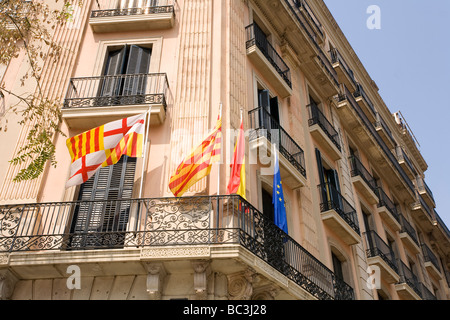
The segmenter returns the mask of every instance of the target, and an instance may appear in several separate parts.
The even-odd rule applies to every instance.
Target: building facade
[[[74,5],[72,21],[54,31],[54,36],[65,49],[59,61],[44,61],[40,86],[48,97],[63,101],[61,131],[67,136],[55,135],[57,167],[48,166],[40,179],[18,183],[11,181],[21,168],[8,163],[23,145],[32,125],[18,126],[15,115],[10,115],[8,131],[0,135],[3,151],[0,163],[0,299],[187,299],[198,300],[269,299],[446,300],[450,298],[450,232],[437,213],[433,194],[424,181],[427,164],[401,114],[392,114],[379,94],[377,88],[322,0],[98,0],[87,0],[79,7]],[[64,188],[70,172],[70,159],[65,140],[106,123],[143,113],[151,110],[147,159],[123,157],[119,163],[102,169],[81,186]],[[214,126],[221,106],[223,136],[222,163],[213,165],[210,175],[193,186],[183,197],[174,198],[168,187],[170,176],[195,144]],[[236,195],[226,195],[235,138],[242,113],[246,137],[246,200]],[[288,235],[273,223],[273,152],[278,152],[288,224]],[[22,87],[17,79],[27,69],[23,52],[0,70],[2,81],[12,90],[36,90],[32,83]],[[15,103],[14,97],[4,95],[4,109]]]

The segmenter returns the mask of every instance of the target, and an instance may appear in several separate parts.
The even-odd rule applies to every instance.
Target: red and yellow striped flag
[[[66,188],[84,183],[100,168],[115,164],[119,161],[122,155],[126,155],[132,157],[142,157],[143,153],[144,130],[144,126],[146,114],[143,114],[111,122],[68,139],[66,143],[72,160],[70,177],[66,184]]]
[[[172,192],[176,197],[180,197],[193,185],[203,178],[210,174],[212,164],[216,162],[220,161],[221,151],[221,146],[222,132],[221,134],[222,122],[221,117],[219,117],[213,131],[207,135],[207,136],[199,145],[192,149],[190,155],[185,158],[178,167],[175,172],[170,178],[169,187]]]
[[[231,174],[229,182],[227,189],[227,194],[237,194],[246,199],[245,159],[245,138],[243,126],[243,119],[241,122],[239,133],[234,152],[233,164],[231,166]]]

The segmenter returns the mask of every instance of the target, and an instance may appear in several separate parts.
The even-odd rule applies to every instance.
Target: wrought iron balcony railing
[[[227,245],[239,244],[267,263],[318,299],[354,299],[354,290],[299,244],[280,229],[267,217],[238,195],[229,196],[211,196],[100,201],[84,201],[0,206],[0,252],[55,250],[86,250],[133,247],[138,248],[156,246]],[[82,212],[89,217],[81,223],[71,222]]]
[[[373,177],[364,166],[359,159],[355,156],[352,156],[349,158],[351,167],[351,173],[352,177],[356,176],[360,176],[367,184],[372,190],[376,195],[377,193],[377,186],[374,178]]]
[[[249,112],[250,126],[253,129],[250,134],[249,140],[253,140],[264,136],[270,142],[276,144],[281,154],[306,178],[304,152],[300,146],[295,141],[283,128],[278,121],[273,118],[268,111],[263,108],[257,108]]]
[[[322,28],[322,25],[307,2],[306,0],[296,0],[294,1],[297,7],[301,9],[305,16],[307,16],[314,26],[318,34],[322,37],[324,36]]]
[[[318,186],[319,190],[320,198],[320,208],[321,212],[325,212],[331,210],[335,210],[352,229],[360,236],[360,232],[359,225],[356,211],[344,197],[340,193],[331,183],[325,183]]]
[[[291,75],[290,70],[282,58],[277,52],[274,47],[270,44],[265,34],[256,23],[254,23],[246,27],[246,47],[247,49],[255,45],[262,53],[283,79],[287,83],[290,88],[292,88]]]
[[[357,83],[355,79],[353,71],[348,65],[342,56],[336,48],[332,48],[329,52],[329,53],[331,57],[331,61],[333,64],[338,63],[340,64],[351,81],[354,85],[356,87],[357,87]]]
[[[436,296],[422,283],[420,284],[421,294],[423,300],[437,300]]]
[[[379,256],[383,260],[398,274],[398,265],[394,253],[390,247],[381,238],[375,231],[368,231],[365,233],[367,248],[366,252],[368,258]]]
[[[130,74],[106,76],[75,78],[71,79],[64,103],[64,109],[73,108],[106,107],[125,105],[135,105],[158,104],[163,105],[166,109],[169,87],[167,77],[165,73],[154,73],[152,74]]]
[[[415,176],[417,175],[417,172],[408,156],[406,154],[404,150],[401,146],[396,146],[396,155],[399,161],[404,161],[407,165],[408,167]]]
[[[139,15],[149,14],[168,13],[174,13],[174,4],[173,0],[142,0],[139,4],[135,1],[111,0],[97,0],[94,4],[93,9],[91,12],[91,18],[106,17],[120,16]]]
[[[388,210],[397,221],[400,222],[400,219],[399,214],[396,207],[394,203],[386,194],[383,189],[379,187],[377,190],[377,194],[379,198],[378,208],[379,207],[386,207]]]
[[[439,264],[438,259],[431,249],[426,245],[427,244],[422,243],[422,249],[425,262],[431,262],[438,271],[440,271],[441,270]]]
[[[399,274],[400,278],[399,283],[406,283],[410,287],[421,297],[422,297],[422,293],[420,285],[421,285],[419,280],[417,276],[399,259],[398,262],[399,270]]]
[[[421,176],[417,176],[416,180],[417,184],[418,191],[422,193],[425,192],[427,193],[430,198],[434,201],[434,197],[432,192],[431,190],[425,181]]]
[[[419,243],[417,234],[415,229],[414,228],[402,214],[399,215],[401,228],[400,233],[406,232],[413,240],[417,245],[418,247],[419,245]]]
[[[310,118],[308,122],[309,126],[314,126],[312,125],[318,124],[319,126],[325,133],[336,147],[341,151],[341,147],[339,135],[337,131],[315,104],[311,104],[306,107],[309,109]]]
[[[373,113],[374,115],[377,113],[374,105],[370,99],[367,95],[362,85],[358,83],[357,85],[357,89],[353,94],[353,95],[355,98],[362,97]]]

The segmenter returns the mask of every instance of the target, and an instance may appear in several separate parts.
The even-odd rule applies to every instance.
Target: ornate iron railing
[[[169,95],[169,87],[167,77],[165,73],[154,73],[152,74],[130,74],[107,76],[72,78],[70,81],[63,108],[80,108],[99,107],[127,105],[161,104],[166,108]]]
[[[399,214],[396,207],[394,203],[387,195],[382,188],[379,187],[377,190],[377,194],[379,198],[378,208],[385,206],[388,210],[397,221],[400,222]]]
[[[398,283],[405,283],[411,287],[421,298],[422,296],[422,292],[420,286],[420,282],[418,278],[404,263],[404,262],[399,259],[398,262],[400,279]]]
[[[306,0],[295,0],[295,5],[296,3],[297,8],[301,9],[301,12],[307,17],[308,17],[315,27],[318,34],[322,37],[324,36],[322,28],[322,25],[307,2]]]
[[[287,234],[280,229],[267,217],[238,195],[229,196],[212,196],[101,201],[84,201],[0,206],[0,252],[55,250],[67,251],[72,250],[89,250],[111,248],[166,246],[218,245],[239,244],[270,265],[291,280],[319,299],[354,299],[353,289],[339,278],[329,269]],[[81,226],[76,221],[80,212],[84,212],[85,230],[73,226]],[[101,218],[89,216],[94,213],[102,213]]]
[[[384,242],[378,234],[374,231],[369,231],[365,233],[367,248],[366,252],[368,258],[379,256],[382,259],[396,272],[398,273],[398,268],[397,261],[393,252],[389,245]]]
[[[357,85],[357,89],[353,94],[353,95],[355,98],[362,97],[362,98],[366,103],[369,107],[371,111],[372,111],[374,115],[377,113],[374,105],[370,99],[367,95],[362,85],[358,83]]]
[[[374,124],[374,127],[377,128],[382,128],[385,132],[391,141],[395,144],[395,140],[393,137],[392,132],[387,125],[384,120],[378,112],[376,114],[376,120]]]
[[[420,284],[421,294],[423,300],[437,300],[436,296],[422,283]]]
[[[306,107],[309,109],[309,113],[310,117],[308,121],[309,126],[314,126],[312,125],[318,124],[319,126],[325,133],[330,139],[335,146],[341,151],[341,147],[339,135],[337,131],[315,104],[311,104]]]
[[[434,202],[434,197],[432,192],[428,185],[427,185],[425,181],[421,176],[417,176],[416,178],[417,186],[419,192],[426,192],[433,200]]]
[[[364,166],[359,159],[355,156],[350,156],[349,159],[351,167],[351,173],[352,177],[359,176],[361,177],[372,190],[375,193],[377,193],[377,186],[374,178],[373,177]]]
[[[173,0],[144,0],[138,6],[135,2],[130,0],[126,1],[120,0],[98,0],[94,2],[93,9],[91,12],[91,18],[106,17],[122,16],[137,15],[154,14],[165,13],[174,13],[174,4]]]
[[[331,210],[335,210],[352,229],[360,235],[359,225],[356,211],[344,197],[340,193],[331,183],[325,183],[318,186],[321,201],[320,206],[321,212],[325,212]]]
[[[404,161],[412,172],[413,172],[414,175],[417,175],[417,172],[408,156],[407,156],[405,152],[401,146],[396,146],[396,154],[399,161]]]
[[[254,23],[246,27],[246,47],[247,49],[255,45],[259,49],[269,62],[288,85],[292,89],[291,74],[289,68],[282,58],[277,52],[275,48],[270,44],[266,36],[257,24]]]
[[[268,111],[263,108],[257,108],[249,112],[250,126],[252,130],[249,137],[250,141],[264,136],[270,142],[276,144],[281,154],[306,178],[306,174],[304,152],[300,146],[295,141],[283,128],[278,121],[273,118]]]
[[[329,52],[331,59],[332,64],[338,63],[340,64],[351,81],[354,85],[356,87],[357,87],[357,83],[355,79],[354,74],[352,70],[345,61],[341,54],[339,52],[336,48],[332,48]]]
[[[400,219],[400,223],[401,227],[400,233],[406,232],[413,240],[419,247],[419,243],[417,234],[415,229],[414,228],[407,220],[402,214],[399,215]]]
[[[422,243],[422,250],[425,262],[430,262],[435,266],[438,271],[442,270],[441,269],[439,265],[438,259],[431,249],[426,245],[427,244]]]

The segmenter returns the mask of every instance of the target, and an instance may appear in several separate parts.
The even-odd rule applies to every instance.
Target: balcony
[[[316,105],[312,104],[307,106],[309,110],[310,119],[308,121],[310,133],[317,142],[327,153],[331,158],[334,162],[342,158],[341,147],[339,135],[337,131],[333,126],[326,118]]]
[[[290,70],[284,61],[267,39],[267,37],[257,24],[254,23],[246,27],[246,43],[247,55],[259,72],[261,72],[268,81],[282,98],[285,98],[292,95],[292,87]]]
[[[333,66],[337,73],[340,83],[342,83],[353,92],[357,89],[358,86],[356,81],[352,70],[345,61],[342,56],[336,48],[334,48],[329,51],[331,58],[331,62]]]
[[[309,25],[313,30],[314,31],[310,33],[315,35],[315,39],[317,43],[321,44],[323,43],[324,35],[322,24],[320,22],[309,5],[306,0],[295,0],[296,5],[300,12],[309,24]]]
[[[415,229],[414,228],[406,219],[402,214],[399,215],[400,219],[400,223],[401,227],[400,233],[399,235],[405,247],[409,249],[414,255],[420,253],[420,248],[417,234]]]
[[[433,194],[431,190],[422,177],[418,176],[416,178],[417,185],[417,189],[419,193],[420,196],[425,200],[429,207],[434,207],[436,206],[435,201]]]
[[[425,266],[428,272],[435,278],[439,280],[442,278],[441,271],[438,259],[433,252],[427,245],[423,243],[422,246],[422,250],[424,258]]]
[[[416,215],[422,227],[427,232],[431,232],[431,231],[436,223],[436,219],[434,215],[435,211],[430,208],[424,200],[421,195],[420,196],[417,191],[416,196],[416,202],[414,202],[411,206],[412,213]]]
[[[146,112],[151,105],[151,124],[160,124],[164,122],[166,115],[166,110],[170,96],[170,91],[166,75],[161,73],[156,74],[141,74],[71,78],[61,114],[70,128],[90,128],[99,126],[107,122]]]
[[[400,260],[398,260],[400,278],[399,282],[395,284],[395,288],[399,296],[403,300],[421,300],[422,293],[421,289],[421,285],[419,281],[417,276]]]
[[[352,156],[349,158],[350,164],[352,181],[354,185],[356,190],[357,190],[367,199],[370,204],[375,204],[379,202],[377,194],[377,188],[376,183],[374,179],[361,162],[356,156]]]
[[[401,277],[398,274],[398,267],[396,259],[394,254],[390,247],[387,245],[375,231],[369,231],[365,233],[367,249],[366,252],[369,266],[374,265],[380,268],[381,276],[386,281],[391,284],[398,283]]]
[[[436,296],[422,283],[420,285],[422,295],[422,299],[425,300],[437,300]]]
[[[400,220],[399,213],[398,213],[395,205],[391,199],[385,193],[382,188],[378,188],[377,194],[379,198],[378,209],[377,209],[379,214],[385,223],[389,226],[395,231],[401,230]]]
[[[284,289],[296,291],[298,295],[327,300],[355,299],[353,289],[334,275],[335,274],[250,204],[238,196],[215,196],[99,201],[88,201],[0,206],[0,252],[9,253],[9,266],[19,278],[29,277],[31,272],[34,277],[61,278],[60,269],[76,260],[76,264],[93,263],[105,272],[117,266],[129,274],[141,269],[142,265],[150,261],[181,267],[190,259],[212,259],[211,267],[216,262],[222,273],[248,270],[249,266]],[[104,213],[101,221],[90,221],[90,227],[82,231],[71,226],[72,215],[80,210],[99,210]],[[46,261],[42,259],[43,255],[53,256]],[[91,261],[83,259],[83,255],[90,257]],[[118,214],[127,219],[117,219]]]
[[[391,131],[386,123],[379,113],[376,113],[376,121],[374,122],[374,126],[377,132],[383,140],[389,149],[393,149],[396,145],[396,143]]]
[[[133,31],[155,30],[173,28],[175,19],[174,0],[142,0],[137,3],[131,0],[99,0],[94,2],[89,21],[92,30],[97,33]]]
[[[416,178],[417,174],[417,172],[408,156],[406,154],[401,146],[397,146],[396,149],[396,154],[398,161],[401,166],[411,179],[412,179]]]
[[[304,153],[300,146],[294,140],[269,113],[263,108],[258,108],[249,112],[250,127],[252,130],[249,137],[250,150],[259,150],[260,154],[267,155],[271,154],[272,149],[271,145],[275,143],[282,157],[279,158],[280,166],[280,171],[282,182],[294,190],[306,185],[306,175]]]
[[[348,245],[353,245],[358,243],[361,241],[359,225],[356,211],[340,193],[334,186],[328,183],[318,185],[320,197],[320,208],[322,220],[326,226],[327,226],[334,232]]]
[[[370,99],[367,95],[362,85],[358,83],[357,88],[353,95],[356,101],[363,111],[367,117],[372,123],[376,121],[376,115],[377,113],[374,105]]]

